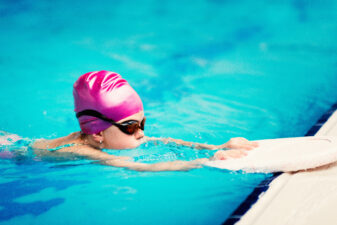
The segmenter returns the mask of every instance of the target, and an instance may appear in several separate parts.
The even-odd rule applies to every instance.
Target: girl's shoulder
[[[80,133],[79,132],[75,132],[66,136],[54,139],[49,140],[47,139],[36,139],[32,145],[33,148],[40,149],[47,149],[45,150],[51,149],[56,150],[67,147],[71,147],[73,142],[79,137]]]

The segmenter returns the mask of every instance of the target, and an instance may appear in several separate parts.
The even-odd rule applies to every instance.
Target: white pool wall
[[[337,163],[310,170],[293,173],[283,173],[270,183],[269,189],[260,195],[258,200],[235,225],[267,225],[271,224],[276,225],[315,225],[319,224],[330,225],[335,225],[337,220]],[[316,136],[337,136],[337,109],[315,135]]]

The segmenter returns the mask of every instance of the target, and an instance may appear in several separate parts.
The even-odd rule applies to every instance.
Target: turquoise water
[[[226,142],[229,138],[239,136],[255,139],[302,136],[337,99],[337,14],[337,3],[331,0],[315,1],[192,1],[97,1],[93,2],[73,1],[70,6],[68,1],[0,1],[0,67],[1,71],[0,94],[1,110],[0,129],[29,139],[58,137],[79,130],[73,111],[72,85],[78,76],[86,72],[104,69],[118,72],[124,76],[138,92],[143,100],[147,118],[146,134],[150,136],[178,138],[191,141],[216,144]],[[185,172],[163,172],[159,173],[137,172],[93,164],[86,160],[68,161],[39,161],[34,155],[16,160],[0,160],[0,224],[218,224],[222,223],[256,186],[271,174],[246,174],[206,168]],[[156,145],[148,144],[134,150],[122,151],[108,150],[112,154],[135,156],[137,160],[149,163],[179,159],[192,159],[212,155],[210,151],[200,151],[169,145]],[[11,150],[20,148],[18,143]]]

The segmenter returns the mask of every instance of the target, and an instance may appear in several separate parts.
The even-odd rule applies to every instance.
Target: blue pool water
[[[73,111],[72,85],[78,76],[86,72],[104,69],[118,72],[124,76],[143,98],[147,119],[146,136],[169,137],[204,143],[222,144],[232,137],[241,136],[251,139],[257,139],[302,136],[337,99],[337,4],[334,0],[312,1],[299,0],[287,1],[223,1],[219,0],[175,1],[72,1],[13,1],[0,0],[0,68],[1,72],[0,93],[1,110],[0,129],[29,139],[58,137],[79,130]],[[0,159],[0,224],[221,224],[263,179],[269,178],[272,174],[248,174],[204,168],[187,172],[138,172],[93,164],[86,160],[66,161],[38,161],[33,155],[29,155],[25,158],[13,160]],[[133,150],[120,151],[108,150],[111,154],[134,156],[139,161],[148,163],[180,159],[188,160],[212,155],[211,151],[199,151],[172,145],[157,145],[147,144]],[[18,143],[10,150],[26,150]]]

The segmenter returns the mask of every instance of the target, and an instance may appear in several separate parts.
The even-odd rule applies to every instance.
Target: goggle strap
[[[76,113],[76,117],[78,118],[82,116],[90,116],[98,118],[111,123],[114,124],[116,124],[116,122],[108,118],[99,112],[94,110],[83,110],[83,111]]]

